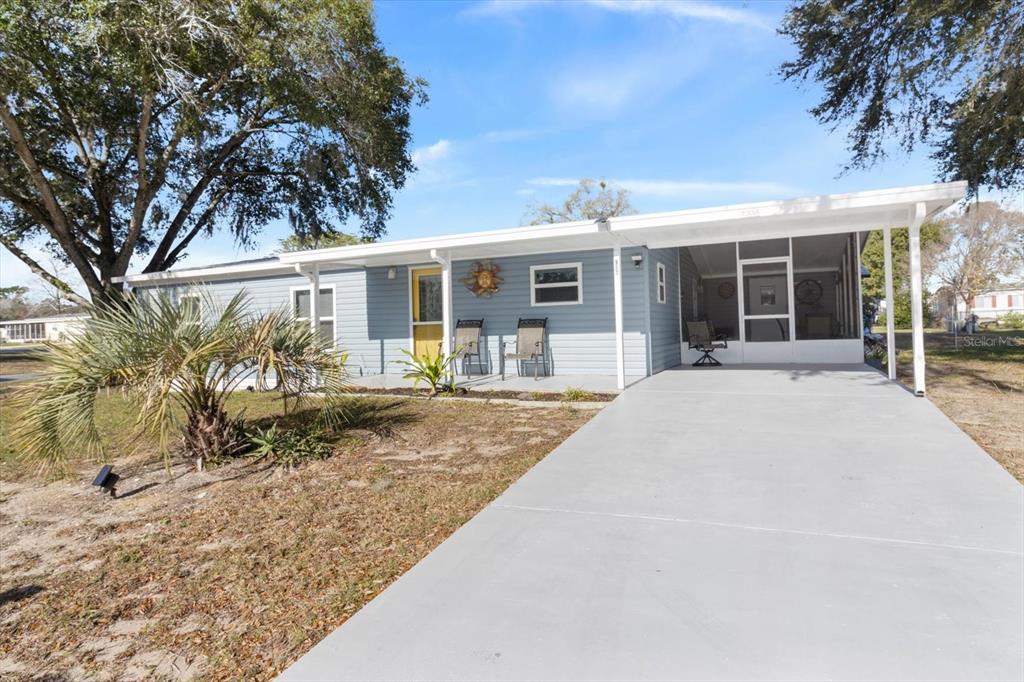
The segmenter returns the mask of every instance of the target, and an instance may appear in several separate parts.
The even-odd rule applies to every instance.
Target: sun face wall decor
[[[502,268],[488,260],[474,262],[466,275],[461,281],[474,296],[488,298],[498,291],[504,279],[498,274]]]

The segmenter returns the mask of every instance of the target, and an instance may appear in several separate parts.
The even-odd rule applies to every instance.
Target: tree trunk
[[[182,437],[182,444],[185,456],[196,460],[197,470],[201,471],[204,463],[215,463],[242,453],[245,449],[247,444],[241,420],[231,418],[221,406],[215,404],[206,407],[190,415]]]

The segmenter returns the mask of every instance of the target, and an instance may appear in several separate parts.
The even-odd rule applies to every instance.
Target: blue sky
[[[583,177],[605,178],[630,190],[635,208],[647,212],[931,182],[936,178],[934,166],[923,148],[909,158],[898,152],[870,171],[839,175],[846,157],[844,131],[829,132],[806,112],[817,100],[818,88],[781,82],[774,69],[794,51],[774,30],[785,11],[786,2],[681,3],[601,1],[537,2],[377,2],[379,37],[410,73],[427,79],[430,102],[413,112],[414,156],[420,171],[396,196],[388,240],[519,225],[530,202],[558,201]],[[267,255],[288,232],[285,224],[268,224],[253,251],[239,250],[225,234],[194,244],[185,266]],[[0,283],[35,285],[35,278],[4,249],[0,255]]]

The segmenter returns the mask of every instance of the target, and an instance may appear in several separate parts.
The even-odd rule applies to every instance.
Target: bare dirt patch
[[[286,474],[245,460],[199,474],[186,462],[175,463],[170,472],[142,457],[117,464],[124,477],[113,500],[89,487],[93,467],[83,465],[75,480],[44,484],[28,477],[3,482],[0,494],[0,544],[4,568],[0,580],[0,675],[7,679],[270,679],[340,624],[459,527],[594,414],[570,408],[528,408],[450,400],[361,400],[357,423],[330,458]]]

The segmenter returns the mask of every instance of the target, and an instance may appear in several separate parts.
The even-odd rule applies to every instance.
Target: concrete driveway
[[[838,679],[849,680],[1020,680],[1024,675],[1024,489],[931,404],[865,368],[748,368],[665,371],[630,388],[493,503],[282,675],[285,680],[395,679],[726,680]]]

